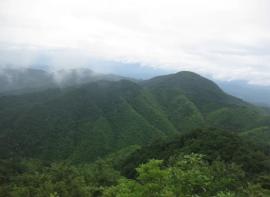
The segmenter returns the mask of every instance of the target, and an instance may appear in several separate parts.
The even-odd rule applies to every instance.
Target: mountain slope
[[[33,92],[43,91],[52,88],[59,88],[79,86],[87,83],[94,82],[102,80],[113,81],[118,81],[124,79],[128,79],[128,78],[120,76],[109,74],[102,74],[96,73],[91,70],[87,68],[83,68],[62,70],[52,72],[43,70],[28,68],[0,68],[0,95],[8,95],[21,94]]]
[[[199,153],[205,155],[207,160],[210,161],[219,160],[227,162],[233,162],[242,166],[249,175],[258,174],[264,172],[270,173],[270,165],[265,161],[270,161],[270,154],[267,149],[261,148],[252,143],[246,141],[234,133],[221,131],[216,129],[208,129],[206,130],[195,130],[189,133],[183,135],[172,140],[163,141],[154,143],[149,146],[145,146],[137,150],[124,160],[120,166],[120,169],[124,175],[131,177],[135,177],[135,170],[140,164],[148,162],[151,159],[162,159],[167,163],[171,162],[168,160],[175,155],[184,154]]]
[[[63,88],[57,88],[44,91],[12,96],[0,96],[0,152],[1,158],[19,157],[36,158],[47,160],[67,160],[80,163],[95,160],[110,153],[130,145],[145,145],[157,139],[172,137],[180,133],[189,132],[195,129],[207,127],[214,127],[228,130],[232,132],[241,132],[264,126],[270,126],[270,118],[258,108],[226,94],[216,85],[212,82],[194,73],[186,72],[182,72],[171,75],[163,76],[137,83],[127,80],[115,81],[98,81],[83,85],[72,86]]]
[[[131,144],[145,144],[156,138],[163,137],[177,133],[177,131],[160,110],[158,105],[147,94],[141,87],[132,82],[126,81],[114,82],[114,83],[102,81],[83,86],[79,88],[54,91],[48,91],[41,93],[45,96],[38,96],[34,102],[28,102],[28,98],[36,95],[34,94],[11,97],[4,97],[0,98],[1,109],[1,113],[5,118],[0,122],[1,136],[1,150],[8,150],[2,152],[1,155],[9,157],[11,154],[48,159],[53,159],[93,160],[100,156]],[[23,100],[27,101],[20,103]]]
[[[252,103],[263,106],[270,106],[270,99],[269,101],[270,95],[270,87],[268,86],[263,86],[248,84],[247,82],[243,81],[233,81],[225,82],[217,81],[217,82],[223,90],[230,94]]]
[[[251,129],[260,125],[269,125],[269,116],[261,109],[225,93],[213,82],[195,73],[185,71],[174,74],[158,77],[142,82],[142,85],[152,93],[163,108],[170,120],[179,131],[187,131],[193,129],[200,128],[205,126],[219,128],[234,131],[242,131],[246,129]]]
[[[5,68],[0,70],[0,94],[5,94],[22,93],[29,92],[38,90],[42,90],[46,89],[50,87],[55,87],[55,85],[54,80],[52,75],[45,71],[36,69],[19,69]]]
[[[143,84],[146,87],[150,89],[158,95],[158,97],[162,97],[164,94],[168,97],[168,91],[173,92],[177,92],[185,95],[189,99],[203,112],[207,112],[212,111],[221,107],[222,106],[245,105],[245,103],[239,99],[226,94],[213,82],[194,73],[186,71],[177,73],[164,76],[156,77],[147,81],[144,81]]]
[[[269,151],[270,145],[270,127],[259,127],[251,130],[249,130],[240,134],[240,136],[259,145],[263,147],[267,147]]]
[[[152,194],[160,195],[161,187],[165,196],[172,195],[233,196],[248,196],[251,192],[253,196],[269,196],[270,165],[269,138],[270,119],[267,111],[251,105],[224,93],[212,82],[198,75],[188,72],[183,72],[172,75],[158,77],[147,81],[136,83],[127,80],[115,81],[95,81],[82,85],[88,78],[76,81],[78,75],[73,73],[64,86],[31,93],[5,96],[0,96],[0,196],[109,196],[118,196],[123,191],[125,196],[148,196]],[[189,192],[179,193],[180,189]],[[111,191],[116,191],[116,193],[107,193]],[[135,168],[139,174],[137,177]],[[208,127],[217,127],[213,129]]]

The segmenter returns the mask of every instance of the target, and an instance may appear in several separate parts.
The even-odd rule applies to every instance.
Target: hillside
[[[270,127],[260,127],[250,130],[247,131],[240,134],[241,136],[242,137],[254,143],[258,144],[258,145],[269,149],[270,147]]]
[[[184,131],[189,129],[191,125],[196,126],[190,128],[198,128],[197,125],[200,127],[205,126],[235,131],[241,131],[262,125],[269,125],[269,116],[263,113],[263,110],[225,93],[213,82],[195,73],[189,72],[186,71],[164,76],[156,77],[147,81],[143,81],[141,84],[149,90],[163,107],[164,111],[166,111],[170,119],[176,126],[180,130]],[[188,127],[184,126],[188,123]]]
[[[81,87],[62,90],[56,90],[11,97],[4,97],[0,98],[1,108],[1,116],[6,118],[1,120],[0,126],[1,130],[1,151],[1,156],[10,156],[10,154],[21,155],[28,157],[36,157],[46,159],[70,159],[76,161],[85,160],[83,161],[93,160],[107,153],[132,144],[144,144],[154,139],[174,134],[177,132],[174,127],[160,110],[158,104],[150,97],[146,91],[133,82],[123,81],[113,83],[105,82],[92,83]]]
[[[34,91],[46,89],[50,87],[55,87],[56,84],[54,82],[53,76],[47,72],[42,70],[34,69],[18,69],[6,68],[2,68],[0,71],[0,95],[3,94],[8,95],[6,94],[23,93]]]
[[[269,102],[270,94],[270,87],[268,86],[264,86],[249,84],[247,82],[243,81],[233,81],[225,82],[217,81],[217,82],[223,90],[230,94],[242,99],[248,102],[256,104],[260,106],[270,106],[270,100]]]
[[[11,95],[1,95],[0,103],[0,196],[22,197],[27,196],[61,196],[65,197],[74,196],[107,196],[111,197],[120,196],[150,196],[155,193],[154,197],[165,196],[177,194],[184,196],[212,196],[223,197],[240,196],[246,197],[251,193],[255,196],[269,196],[269,174],[270,167],[269,138],[270,116],[266,109],[259,108],[225,93],[213,82],[194,73],[184,72],[154,78],[149,80],[137,82],[126,80],[94,80],[87,84],[89,72],[80,80],[75,81],[80,76],[73,72],[72,77],[67,79],[64,86],[56,86],[49,89]]]
[[[211,162],[218,159],[219,160],[227,162],[233,162],[242,166],[246,173],[253,177],[254,174],[266,172],[266,173],[270,173],[270,166],[265,163],[266,161],[270,161],[270,154],[266,147],[262,148],[256,145],[256,141],[250,142],[232,132],[226,132],[216,129],[209,129],[205,130],[196,130],[178,137],[172,140],[159,141],[150,145],[137,150],[128,157],[121,165],[120,169],[124,175],[131,177],[135,177],[135,168],[139,166],[140,164],[145,163],[150,159],[161,159],[168,163],[171,157],[180,153],[184,154],[199,153],[205,155],[207,160]]]
[[[221,107],[227,106],[240,105],[247,105],[241,100],[236,98],[229,95],[225,93],[213,82],[195,73],[184,71],[179,73],[162,76],[156,77],[147,81],[141,82],[144,86],[150,89],[157,94],[161,99],[165,96],[169,96],[170,93],[175,94],[182,94],[186,96],[190,100],[203,112],[207,112],[212,111]]]
[[[99,81],[79,86],[54,89],[14,96],[6,96],[0,97],[0,113],[2,118],[0,122],[1,136],[1,158],[18,157],[36,158],[48,160],[69,160],[73,162],[80,162],[93,161],[112,152],[130,145],[144,145],[161,138],[169,138],[181,133],[204,127],[214,127],[239,132],[253,129],[263,126],[269,126],[269,117],[261,113],[259,109],[240,100],[226,94],[216,85],[212,82],[194,73],[188,72],[181,72],[176,74],[158,77],[141,83],[137,83],[126,80],[116,82],[108,81]]]
[[[79,196],[86,197],[90,196],[99,197],[132,196],[137,197],[151,196],[155,197],[168,196],[193,196],[206,197],[210,196],[221,197],[249,197],[258,196],[267,197],[270,193],[270,187],[269,183],[270,177],[270,157],[269,153],[266,149],[259,147],[255,144],[244,140],[234,133],[222,131],[216,129],[196,130],[170,140],[162,140],[143,147],[135,146],[129,146],[106,157],[95,162],[79,165],[72,165],[66,162],[52,162],[29,159],[27,160],[0,160],[0,196],[13,196],[18,197],[31,196],[52,196],[75,197]]]
[[[79,86],[88,83],[102,80],[113,81],[118,81],[122,79],[129,79],[127,78],[116,75],[110,74],[104,74],[96,73],[91,70],[87,68],[83,68],[71,69],[52,71],[44,70],[29,68],[0,68],[0,95],[9,95],[29,93],[34,92],[38,92],[53,88],[60,88]]]

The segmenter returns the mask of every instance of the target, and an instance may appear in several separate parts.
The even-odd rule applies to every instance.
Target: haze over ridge
[[[12,0],[2,0],[0,4],[0,21],[1,25],[0,40],[0,65],[26,66],[40,64],[50,65],[52,69],[78,67],[92,65],[98,59],[111,62],[134,63],[143,68],[152,68],[172,71],[189,70],[221,80],[244,80],[251,84],[270,85],[270,42],[269,13],[267,9],[269,5],[268,0],[220,0],[214,1],[208,0],[200,2],[194,0],[184,1],[169,0],[165,2],[151,0],[146,2],[141,0],[135,1],[117,0],[112,2],[104,0],[91,2],[83,0],[52,1],[28,0],[24,1]],[[102,65],[95,63],[95,67],[101,70],[109,72],[115,68],[110,64]]]

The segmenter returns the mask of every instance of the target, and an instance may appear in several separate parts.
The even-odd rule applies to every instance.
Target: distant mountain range
[[[49,72],[44,70],[32,68],[18,69],[6,68],[0,70],[0,95],[17,94],[36,91],[41,91],[50,88],[73,86],[79,85],[100,80],[117,81],[122,79],[126,79],[134,81],[140,81],[131,78],[113,74],[103,74],[97,73],[87,68],[71,69],[65,70],[61,70],[54,72]],[[216,82],[222,90],[229,94],[242,99],[246,101],[257,105],[270,107],[270,87],[267,87],[255,85],[251,85],[244,81],[216,81]]]
[[[86,83],[100,80],[117,81],[123,79],[128,79],[127,77],[123,77],[111,74],[102,74],[96,73],[89,69],[83,68],[77,69],[61,70],[54,72],[49,72],[44,70],[28,68],[14,69],[10,68],[0,69],[0,94],[4,95],[13,94],[17,94],[36,91],[40,91],[45,90],[49,88],[64,87],[80,85]]]
[[[219,80],[218,84],[224,91],[230,94],[245,100],[252,103],[263,106],[267,106],[270,107],[270,87],[268,86],[251,85],[244,81],[239,81],[221,82]]]

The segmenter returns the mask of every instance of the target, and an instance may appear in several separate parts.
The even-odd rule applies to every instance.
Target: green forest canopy
[[[269,112],[226,94],[215,84],[211,81],[191,72],[181,72],[176,74],[158,77],[137,83],[125,80],[115,82],[107,81],[99,81],[83,85],[61,89],[57,88],[39,92],[0,97],[0,196],[133,196],[190,196],[194,195],[203,196],[269,196],[270,182],[269,173],[270,165],[269,136],[270,120]]]

